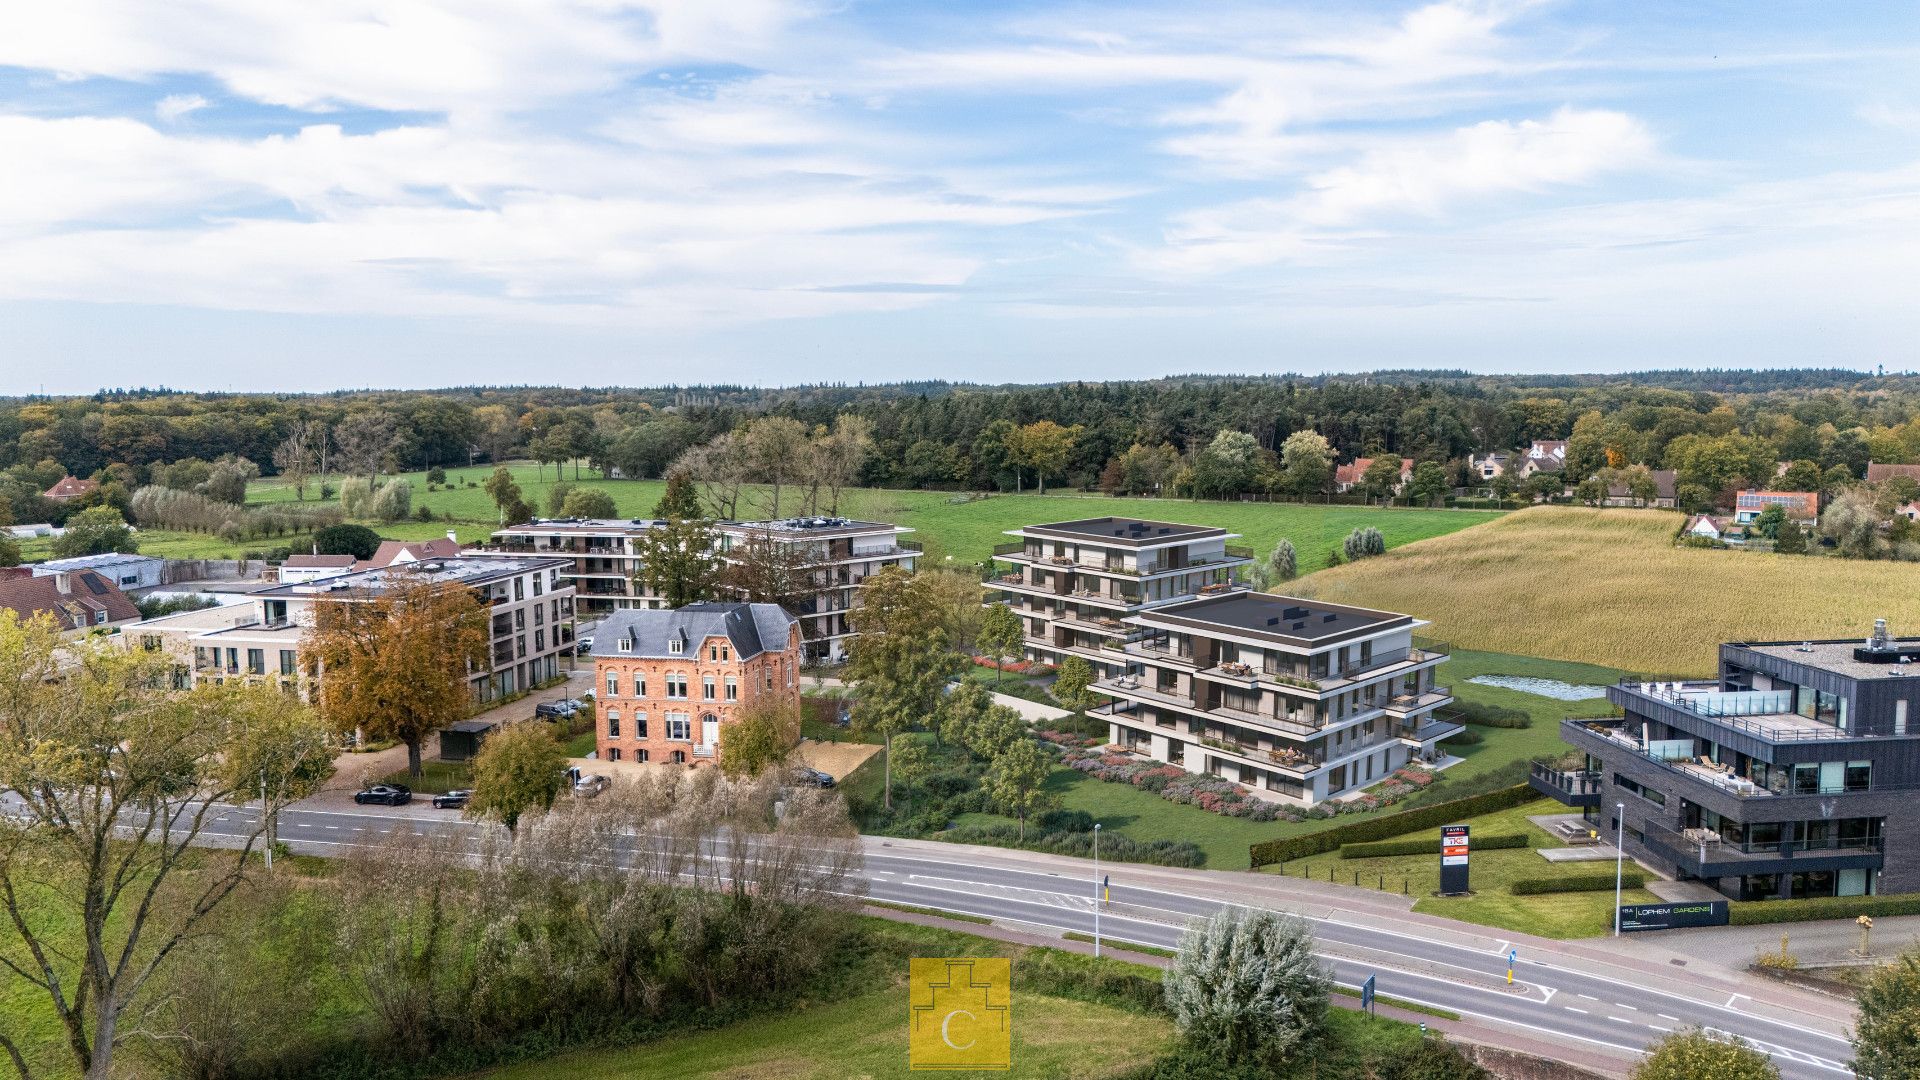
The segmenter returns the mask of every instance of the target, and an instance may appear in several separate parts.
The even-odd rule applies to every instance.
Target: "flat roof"
[[[252,594],[264,598],[296,597],[303,598],[357,591],[372,592],[424,580],[436,583],[454,582],[479,585],[548,567],[572,567],[571,559],[552,557],[464,556],[426,559],[322,578],[309,582],[287,584]]]
[[[494,531],[493,536],[512,533],[539,532],[583,532],[628,534],[641,532],[667,524],[664,520],[640,518],[626,519],[538,519],[517,525],[504,527]]]
[[[1414,624],[1413,616],[1257,592],[1236,592],[1143,611],[1134,619],[1148,625],[1169,625],[1200,630],[1222,630],[1299,645],[1314,645],[1375,631]]]
[[[776,535],[811,536],[827,536],[884,531],[897,534],[915,530],[890,523],[827,516],[812,516],[748,521],[721,521],[716,527],[722,531],[749,531]]]
[[[1800,642],[1727,643],[1727,647],[1741,649],[1760,655],[1841,675],[1858,680],[1920,677],[1920,664],[1874,663],[1857,660],[1853,651],[1866,644],[1865,637],[1841,640],[1823,640]],[[1920,637],[1895,637],[1890,642],[1912,649],[1920,649]]]
[[[1029,526],[1012,532],[1017,535],[1026,534],[1060,535],[1067,538],[1136,547],[1188,540],[1234,535],[1221,528],[1134,518],[1108,516]]]

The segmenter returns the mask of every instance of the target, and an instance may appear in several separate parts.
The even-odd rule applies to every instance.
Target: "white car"
[[[595,774],[582,774],[573,782],[572,789],[574,796],[585,798],[590,798],[602,792],[612,784],[609,778],[603,775]]]

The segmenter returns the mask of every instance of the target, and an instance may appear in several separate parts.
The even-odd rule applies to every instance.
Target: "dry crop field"
[[[1673,512],[1538,506],[1463,531],[1410,544],[1363,562],[1327,569],[1301,579],[1294,590],[1306,596],[1415,614],[1436,624],[1429,633],[1461,647],[1585,662],[1650,674],[1711,674],[1719,641],[1865,637],[1876,617],[1888,618],[1894,633],[1920,634],[1920,564],[1674,547],[1671,540],[1682,519]]]

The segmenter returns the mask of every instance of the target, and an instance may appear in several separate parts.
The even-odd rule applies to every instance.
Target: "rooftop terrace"
[[[1232,536],[1222,528],[1122,517],[1101,517],[1031,526],[1009,532],[1013,535],[1035,535],[1118,544],[1124,546],[1141,546],[1186,540]]]
[[[1412,616],[1263,593],[1236,592],[1172,605],[1142,613],[1137,620],[1152,625],[1174,624],[1199,628],[1210,627],[1308,644],[1347,637],[1363,632],[1413,624]]]

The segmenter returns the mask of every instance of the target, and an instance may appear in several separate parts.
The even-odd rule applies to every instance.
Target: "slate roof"
[[[96,615],[103,610],[107,613],[107,624],[140,619],[138,608],[113,583],[93,570],[78,570],[55,575],[0,580],[0,609],[11,609],[23,620],[41,613],[50,614],[63,629],[72,630],[101,625]],[[63,593],[59,587],[64,579],[69,589]]]
[[[286,558],[281,565],[285,567],[302,568],[350,568],[355,562],[353,555],[343,554],[316,555],[312,554],[295,554]]]
[[[785,650],[797,620],[776,604],[738,602],[702,602],[675,609],[631,609],[615,612],[593,629],[593,657],[630,657],[664,659],[689,658],[706,637],[727,637],[737,658],[745,660],[765,652]],[[682,641],[682,652],[669,652],[668,641],[677,637]]]

